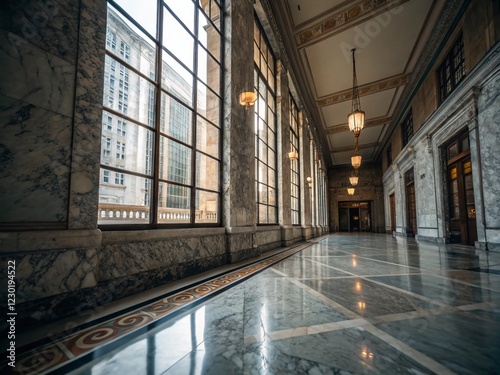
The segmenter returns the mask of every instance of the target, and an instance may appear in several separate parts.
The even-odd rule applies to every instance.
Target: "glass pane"
[[[149,77],[154,77],[155,67],[156,47],[150,38],[108,4],[107,32],[106,41],[106,49],[123,60],[142,73]],[[156,8],[156,4],[154,3],[154,8],[152,28],[154,29],[151,35],[155,36]],[[143,26],[151,26],[148,24],[143,24]],[[123,4],[128,1],[122,1]],[[142,16],[142,13],[137,14]]]
[[[192,140],[192,120],[193,112],[182,104],[168,95],[162,92],[161,111],[162,111],[161,120],[161,131],[166,134],[187,144],[191,144]]]
[[[259,155],[258,153],[259,158],[262,162],[267,163],[267,147],[264,142],[259,142]]]
[[[277,222],[276,213],[276,208],[270,206],[268,210],[268,223],[275,223]]]
[[[258,214],[259,218],[259,223],[266,223],[268,222],[267,209],[267,205],[265,205],[259,204],[259,208],[258,206],[259,212]]]
[[[127,224],[150,223],[150,207],[151,179],[144,178],[131,175],[124,173],[119,173],[101,168],[101,181],[99,191],[98,224]]]
[[[219,146],[220,132],[218,128],[212,125],[204,119],[198,115],[197,120],[197,146],[196,144],[197,149],[217,158],[219,157]]]
[[[197,153],[196,178],[196,183],[198,187],[206,189],[215,191],[219,191],[219,163],[218,161],[200,153]]]
[[[470,174],[471,172],[471,162],[469,161],[467,161],[463,163],[463,173],[466,174]]]
[[[258,188],[259,199],[259,203],[262,203],[267,204],[268,202],[267,191],[267,187],[264,185],[259,183]]]
[[[462,152],[468,150],[469,148],[469,139],[467,135],[466,137],[461,140],[461,150]]]
[[[163,45],[180,61],[189,69],[193,72],[193,59],[194,39],[178,22],[167,9],[165,9],[163,27]],[[191,1],[184,1],[187,3],[191,3]]]
[[[191,188],[160,182],[159,186],[158,217],[158,223],[190,223],[190,202]]]
[[[202,191],[196,190],[196,210],[195,223],[218,223],[218,211],[219,203],[218,201],[219,197],[217,193],[213,193]]]
[[[268,148],[268,165],[274,168],[276,166],[275,153],[271,148]]]
[[[184,24],[194,35],[194,3],[190,0],[164,0],[165,3],[172,11]]]
[[[198,32],[198,36],[199,40],[204,47],[212,54],[217,61],[220,61],[220,55],[221,43],[220,45],[221,36],[217,30],[213,28],[211,23],[209,23],[205,17],[202,12],[200,12]]]
[[[448,146],[448,160],[452,159],[456,156],[458,155],[458,143],[454,142],[449,148]]]
[[[154,142],[154,133],[143,127],[103,110],[103,117],[106,118],[106,124],[102,131],[101,154],[101,164],[107,165],[144,174],[152,175],[153,171],[153,164],[152,153]]]
[[[142,123],[150,126],[154,126],[154,109],[155,99],[154,86],[144,79],[132,71],[109,56],[105,56],[105,74],[103,98],[103,105],[132,118]]]
[[[192,99],[193,75],[183,67],[167,53],[163,50],[162,57],[162,88],[172,94],[183,102],[192,107]]]
[[[156,37],[156,27],[157,1],[142,1],[140,2],[136,0],[115,0],[116,3],[121,7],[135,20],[143,27],[154,37]]]
[[[197,99],[198,109],[198,113],[209,119],[210,121],[219,126],[220,124],[220,118],[219,120],[220,112],[221,102],[219,97],[215,93],[202,83],[198,83],[198,95]]]
[[[267,129],[268,129],[266,124],[260,117],[258,120],[259,126],[259,130],[258,128],[259,133],[259,137],[263,140],[262,141],[267,143]]]
[[[276,145],[275,134],[271,129],[272,128],[268,128],[268,143],[267,141],[268,146],[274,149]]]
[[[203,47],[199,46],[198,49],[198,78],[210,87],[216,94],[220,94],[220,66],[207,52]]]
[[[268,185],[272,187],[276,187],[275,182],[275,176],[276,174],[274,169],[270,168],[268,168]]]
[[[268,191],[268,200],[269,204],[275,206],[276,204],[276,190],[272,188],[269,188]]]
[[[267,184],[267,168],[265,164],[261,162],[259,162],[258,175],[258,181],[264,184]]]
[[[164,179],[175,182],[187,185],[191,185],[191,149],[170,139],[166,139],[163,135],[160,140],[160,167],[161,171],[160,172]]]

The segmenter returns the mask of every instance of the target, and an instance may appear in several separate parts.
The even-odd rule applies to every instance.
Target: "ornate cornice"
[[[406,74],[403,74],[361,86],[359,88],[359,95],[364,96],[395,88],[401,86],[406,85],[410,80],[410,73]],[[351,89],[332,94],[331,96],[320,98],[317,102],[318,107],[322,107],[350,100],[352,99],[352,89]]]
[[[365,123],[365,128],[377,126],[389,123],[391,121],[392,117],[378,117],[380,118],[376,118],[369,120],[368,119]],[[335,126],[331,127],[326,128],[326,134],[337,134],[342,132],[349,131],[349,128],[347,124],[343,124]]]
[[[389,0],[363,0],[345,10],[337,12],[312,26],[298,33],[295,39],[299,47],[304,44],[328,34],[336,32],[344,29],[361,18],[371,14],[373,15],[382,9],[386,10],[401,5],[409,0],[401,0],[397,1]]]

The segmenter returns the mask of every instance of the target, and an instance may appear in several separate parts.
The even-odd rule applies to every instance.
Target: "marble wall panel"
[[[10,32],[9,38],[15,44],[28,42],[72,64],[76,64],[78,29],[79,3],[75,1],[55,0],[4,0],[2,3],[2,12],[0,12],[0,29]]]
[[[500,129],[499,125],[500,113],[500,73],[497,72],[482,89],[478,101],[478,124],[480,148],[480,156],[482,164],[482,178],[484,202],[484,211],[486,228],[500,228],[500,156],[499,152],[500,136]]]
[[[414,168],[415,188],[415,193],[418,201],[417,208],[417,226],[430,227],[428,226],[437,227],[436,214],[435,179],[433,154],[428,152],[426,142],[416,149],[415,164]]]
[[[266,244],[279,243],[281,242],[281,229],[278,228],[273,230],[269,230],[257,231],[256,236],[256,243],[259,247]]]
[[[68,225],[69,229],[91,229],[97,227],[101,134],[104,66],[104,52],[106,29],[106,0],[82,0],[79,28],[79,38],[75,101],[72,159],[71,170],[72,168],[70,191]]]
[[[97,286],[97,277],[96,273],[98,261],[96,248],[89,248],[87,249],[81,249],[32,253],[17,253],[10,255],[1,255],[0,260],[1,264],[6,264],[8,259],[16,261],[16,303],[21,303],[34,300],[91,287]],[[1,276],[2,280],[6,280],[7,267],[2,267],[1,272]]]
[[[26,102],[0,95],[0,131],[2,135],[0,142],[0,158],[2,166],[0,173],[0,222],[65,222],[67,218],[67,212],[70,166],[71,124],[71,118],[34,105]]]
[[[104,245],[99,251],[99,282],[118,278],[149,271],[170,268],[185,263],[195,262],[214,257],[225,255],[225,236],[207,236],[203,237],[182,238],[161,241],[135,242],[111,244]]]
[[[74,65],[35,46],[28,42],[12,43],[12,34],[0,29],[0,61],[2,61],[2,69],[0,69],[0,94],[24,101],[28,103],[69,117],[73,117],[74,101],[74,86],[76,70]]]

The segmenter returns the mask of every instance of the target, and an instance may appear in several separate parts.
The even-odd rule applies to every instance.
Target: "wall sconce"
[[[246,92],[242,92],[239,97],[239,104],[247,108],[254,105],[257,99],[257,95],[252,91],[248,91]]]
[[[312,188],[312,179],[311,177],[307,177],[307,180],[306,178],[308,185],[309,186],[307,187]]]
[[[288,154],[290,160],[297,160],[298,158],[298,153],[294,151],[290,152]]]
[[[353,188],[347,188],[348,195],[352,196],[353,194],[354,196],[355,189]]]

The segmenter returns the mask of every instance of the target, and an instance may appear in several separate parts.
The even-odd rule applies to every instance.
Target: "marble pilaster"
[[[291,161],[288,156],[290,149],[290,93],[287,72],[282,62],[278,60],[277,65],[277,86],[278,90],[277,107],[277,137],[278,147],[277,154],[282,156],[278,158],[278,180],[280,183],[278,190],[279,224],[288,225],[292,223],[291,212]]]
[[[73,133],[71,174],[69,202],[68,225],[69,229],[97,228],[99,184],[99,175],[102,105],[104,70],[104,52],[106,29],[106,0],[82,0],[81,4],[79,25],[78,55],[75,100]]]
[[[223,211],[222,220],[228,234],[227,246],[228,258],[230,262],[248,258],[256,255],[255,235],[256,211],[255,174],[254,107],[241,107],[238,99],[241,92],[253,90],[254,71],[253,62],[248,56],[253,56],[253,29],[254,25],[253,6],[249,1],[225,2],[225,28],[227,32],[225,43],[225,63],[224,86],[225,100],[223,124],[223,187],[222,191]],[[241,227],[244,233],[240,233]]]
[[[500,71],[497,69],[481,88],[480,94],[478,100],[478,139],[480,147],[480,152],[479,156],[481,163],[482,181],[482,193],[484,201],[484,215],[485,235],[484,242],[487,248],[496,251],[500,250],[500,157],[498,152],[500,141],[500,131],[498,119],[500,118],[500,93],[499,89],[500,83]],[[483,242],[480,237],[478,242]]]

